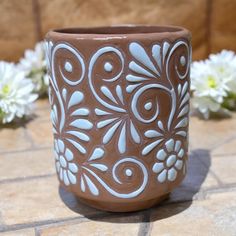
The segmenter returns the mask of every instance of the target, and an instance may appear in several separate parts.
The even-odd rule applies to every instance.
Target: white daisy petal
[[[73,159],[73,154],[67,147],[65,153],[65,159],[66,157],[67,161],[72,161]]]
[[[181,149],[178,153],[178,157],[181,158],[184,156],[184,151],[182,147]]]
[[[167,156],[166,152],[162,149],[158,151],[156,155],[156,158],[161,161],[165,160],[166,156]]]
[[[71,184],[76,184],[77,180],[76,182],[76,178],[74,174],[73,174],[69,171],[67,171],[68,177]]]
[[[165,168],[158,176],[157,178],[160,183],[162,183],[166,181],[167,174],[167,170]]]
[[[63,169],[61,167],[60,170],[59,176],[61,181],[63,181]]]
[[[173,168],[170,168],[172,169],[168,170],[168,180],[170,181],[174,181],[176,179],[177,175],[177,171]]]
[[[152,171],[153,169],[153,172],[157,173],[161,172],[164,168],[164,167],[163,163],[155,163],[153,166]]]
[[[177,160],[175,164],[175,166],[178,170],[182,170],[181,169],[183,165],[183,161],[181,160]]]
[[[181,141],[177,140],[175,144],[175,149],[174,147],[176,153],[177,152],[178,152],[181,146]]]
[[[58,160],[56,163],[56,169],[59,174],[60,168],[60,164]]]
[[[72,163],[69,163],[68,168],[71,172],[76,173],[78,172],[78,168],[76,164]]]
[[[169,139],[165,144],[167,151],[170,152],[174,150],[174,139]]]
[[[59,159],[60,163],[60,165],[64,168],[66,168],[67,164],[66,160],[65,160],[64,156],[60,155]]]
[[[65,149],[65,146],[63,141],[59,139],[58,138],[58,143],[59,151],[63,153],[64,153]]]
[[[65,170],[64,169],[63,174],[64,182],[67,187],[70,183],[67,175],[67,171]]]
[[[54,142],[55,149],[57,153],[59,153],[59,149],[58,144],[56,139]]]

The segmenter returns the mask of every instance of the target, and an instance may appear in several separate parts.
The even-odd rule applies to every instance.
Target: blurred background
[[[123,24],[168,24],[184,26],[192,32],[193,60],[206,58],[210,52],[217,52],[224,48],[230,49],[236,51],[236,0],[124,0],[60,0],[0,0],[0,60],[17,61],[23,54],[25,48],[33,48],[36,42],[43,39],[48,30],[55,28],[66,27],[93,26]]]

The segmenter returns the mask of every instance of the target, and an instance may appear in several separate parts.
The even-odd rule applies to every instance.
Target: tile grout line
[[[6,179],[0,180],[0,185],[4,184],[15,183],[28,181],[33,180],[39,179],[48,178],[55,176],[56,176],[56,173],[49,173],[51,174],[40,175],[32,176],[22,177],[10,179]]]
[[[28,148],[20,150],[6,151],[0,152],[0,155],[5,154],[14,154],[27,152],[31,152],[45,150],[53,149],[53,148],[52,144],[51,146],[38,147],[34,147],[32,150],[32,148]]]
[[[139,228],[138,236],[149,236],[150,234],[150,228],[151,224],[150,219],[151,209],[149,209],[143,213],[143,221],[145,222],[141,222]]]

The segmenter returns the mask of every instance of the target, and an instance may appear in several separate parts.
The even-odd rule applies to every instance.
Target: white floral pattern
[[[54,142],[54,151],[56,162],[56,168],[57,172],[59,175],[60,180],[63,181],[66,186],[70,185],[71,184],[76,184],[77,181],[76,176],[77,171],[78,173],[78,168],[76,164],[73,162],[74,156],[70,149],[65,147],[65,146],[64,142],[60,139],[56,139]]]
[[[179,140],[169,139],[169,140],[165,142],[164,147],[157,152],[156,155],[157,162],[154,164],[152,169],[154,173],[157,173],[157,179],[160,183],[164,183],[166,181],[171,181],[171,182],[175,180],[179,171],[184,168],[185,171],[184,161],[183,158],[185,154],[185,152],[182,146],[182,142]]]
[[[104,107],[102,108],[95,108],[95,113],[100,119],[97,123],[97,128],[100,129],[106,128],[103,137],[102,143],[105,144],[109,143],[115,136],[118,132],[117,147],[120,154],[124,154],[127,149],[127,138],[131,136],[131,139],[134,143],[139,144],[141,140],[138,132],[128,114],[127,109],[127,104],[125,103],[124,92],[119,84],[113,85],[113,91],[109,85],[116,82],[120,77],[123,71],[124,64],[124,60],[123,55],[119,50],[113,47],[105,47],[100,49],[95,53],[91,59],[89,66],[89,75],[88,73],[89,84],[92,92],[97,101]],[[120,60],[121,65],[121,69],[116,76],[109,79],[103,79],[104,85],[100,86],[94,86],[94,82],[93,71],[95,65],[98,58],[104,54],[110,52],[114,53]],[[104,65],[104,71],[109,74],[113,71],[113,66],[107,61]],[[98,93],[99,88],[101,94]]]
[[[92,55],[87,67],[83,60],[84,56],[75,48],[69,44],[61,43],[54,45],[51,41],[46,45],[48,52],[47,57],[52,76],[50,78],[52,93],[50,100],[52,107],[51,115],[55,138],[56,166],[60,179],[67,185],[79,182],[81,192],[85,193],[88,189],[93,196],[98,196],[100,192],[99,183],[110,194],[118,198],[133,198],[141,194],[148,184],[149,172],[142,159],[134,156],[123,156],[109,167],[102,162],[106,152],[106,146],[111,140],[115,140],[118,153],[124,154],[128,151],[127,144],[128,138],[135,145],[140,145],[142,149],[141,155],[145,156],[154,152],[157,160],[152,169],[157,175],[158,182],[173,181],[177,178],[178,171],[185,168],[185,152],[183,146],[187,135],[186,128],[188,124],[189,99],[188,82],[183,80],[188,76],[190,49],[185,41],[178,41],[172,45],[168,42],[153,45],[151,49],[153,55],[149,57],[147,49],[137,42],[130,42],[129,51],[133,58],[129,64],[130,71],[123,81],[125,58],[121,50],[115,47],[107,46],[101,48]],[[147,114],[142,115],[137,105],[144,92],[153,88],[165,91],[170,98],[171,107],[167,122],[158,119],[160,111],[157,99],[145,101],[144,109]],[[68,60],[58,63],[59,68],[57,74],[62,78],[67,88],[59,89],[55,72],[55,59],[57,51],[62,49],[66,50],[75,57],[80,69],[81,75],[69,76],[74,73],[74,62]],[[80,90],[71,90],[67,86],[72,87],[83,82],[86,74],[88,78],[88,82],[91,93],[98,103],[97,107],[93,107],[96,117],[90,120],[91,111],[84,105],[84,93]],[[129,184],[137,177],[141,179],[141,183],[128,193],[122,193],[107,184],[104,176],[109,172],[116,184]],[[173,85],[169,73],[169,65],[175,50],[179,47],[185,47],[188,56],[180,54],[179,58],[175,57],[175,61],[179,60],[175,68],[175,73],[178,79],[178,87]],[[86,149],[86,142],[93,142],[93,138],[89,131],[96,125],[98,129],[104,132],[101,138],[92,149],[92,153]],[[118,72],[113,72],[114,67],[109,60],[101,60],[100,56],[110,53],[116,56],[120,63]],[[79,166],[74,167],[72,149],[76,148],[85,160],[80,159]],[[157,127],[144,131],[136,127],[137,122],[148,124],[155,122]],[[104,62],[104,72],[107,73],[104,79],[96,70],[97,59]],[[127,82],[126,90],[122,90],[121,82]],[[72,143],[71,150],[65,147],[67,142]],[[119,171],[124,164],[129,167],[123,168],[123,172]],[[131,98],[131,103],[126,102],[127,97]],[[96,76],[100,77],[101,81],[95,81]],[[170,135],[174,137],[166,140]],[[151,118],[147,116],[152,112]],[[142,135],[147,138],[142,139]],[[75,169],[70,169],[72,165]]]

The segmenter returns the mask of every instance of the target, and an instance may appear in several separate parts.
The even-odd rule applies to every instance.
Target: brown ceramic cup
[[[190,34],[185,28],[168,26],[119,26],[115,27],[79,28],[55,30],[48,33],[46,37],[46,44],[48,71],[50,78],[50,90],[51,116],[53,127],[55,160],[58,177],[61,185],[74,194],[83,202],[89,205],[102,210],[121,212],[138,210],[150,207],[166,198],[171,191],[180,184],[186,173],[186,163],[188,156],[189,72],[191,56]]]

